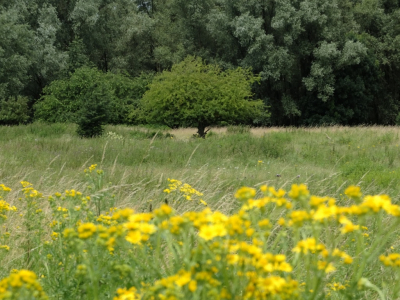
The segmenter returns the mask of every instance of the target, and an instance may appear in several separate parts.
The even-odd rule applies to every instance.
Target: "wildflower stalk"
[[[311,257],[310,255],[306,255],[306,259],[305,263],[306,267],[305,273],[306,277],[306,283],[305,288],[306,286],[306,291],[310,290],[311,284],[312,279],[314,275],[311,271],[312,267],[311,261]]]
[[[322,282],[322,276],[317,276],[317,281],[315,286],[313,290],[314,291],[312,295],[311,300],[315,300],[319,293],[320,286]]]
[[[379,252],[385,245],[386,243],[392,235],[398,228],[400,224],[400,218],[398,218],[391,228],[383,234],[383,230],[382,229],[380,233],[378,233],[380,238],[379,239],[375,239],[374,243],[372,244],[369,251],[367,251],[368,255],[367,256],[368,258],[366,263],[370,263],[372,260],[376,259],[375,254]]]
[[[357,275],[355,277],[354,279],[356,283],[361,277],[365,266],[366,260],[366,250],[364,247],[364,237],[363,235],[354,233],[356,236],[357,243],[356,248],[356,252],[355,256],[356,260],[353,263],[353,273]]]
[[[157,258],[158,264],[160,264],[160,261],[165,271],[167,271],[168,267],[165,259],[164,258],[162,251],[161,253],[162,247],[161,241],[162,241],[161,237],[161,232],[157,232],[156,239],[156,246],[155,246],[156,251],[155,255]],[[161,267],[160,270],[162,269]]]
[[[142,259],[145,263],[146,262],[146,256],[148,255],[145,250],[144,247],[145,246],[139,246],[141,257],[138,258],[140,259],[136,259],[135,254],[131,255],[131,259],[144,270],[148,269],[149,266],[153,271],[154,271],[156,275],[161,277],[164,275],[158,267],[151,263],[150,263],[147,265],[144,263],[142,263]],[[166,272],[168,271],[166,270],[165,270]]]
[[[392,299],[397,299],[398,297],[398,296],[400,289],[400,285],[398,284],[396,284],[394,288]],[[395,271],[395,279],[398,283],[398,281],[400,278],[400,270],[398,267]]]
[[[99,284],[98,279],[96,275],[97,275],[92,266],[92,264],[88,269],[90,281],[90,284],[86,286],[90,292],[90,299],[97,300],[99,300],[99,290],[98,286]]]

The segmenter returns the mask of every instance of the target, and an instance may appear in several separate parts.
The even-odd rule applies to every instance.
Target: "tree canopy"
[[[141,102],[142,110],[148,122],[164,124],[172,128],[182,126],[194,126],[198,128],[198,135],[203,138],[206,133],[205,128],[211,125],[216,125],[221,122],[242,122],[246,124],[257,118],[262,113],[263,105],[262,101],[254,101],[251,85],[260,79],[252,73],[250,69],[239,68],[222,71],[219,66],[212,64],[207,65],[199,58],[189,56],[182,62],[173,66],[171,71],[164,71],[155,77],[148,90],[144,95]]]
[[[394,124],[400,110],[400,1],[387,0],[196,0],[16,0],[0,2],[0,116],[1,121],[12,124],[35,120],[34,105],[47,94],[52,83],[67,80],[81,67],[94,68],[103,73],[135,78],[170,70],[190,56],[200,57],[209,64],[220,66],[222,72],[229,72],[240,67],[260,76],[259,85],[253,85],[253,93],[269,107],[271,118],[260,118],[260,125],[314,125],[332,123],[348,125],[362,124]],[[112,122],[137,122],[137,107],[124,111],[124,117]],[[15,103],[23,103],[24,109],[11,117],[10,112]],[[134,99],[139,99],[144,92],[138,92]]]

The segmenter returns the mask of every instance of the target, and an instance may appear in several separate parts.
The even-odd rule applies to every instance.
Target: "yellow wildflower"
[[[193,292],[195,292],[197,288],[197,281],[193,280],[192,279],[189,283],[189,287],[188,285],[190,291]]]
[[[316,251],[320,252],[325,250],[325,246],[322,244],[317,244],[315,238],[308,238],[308,239],[300,241],[298,243],[296,246],[292,251],[295,252],[299,253],[308,254],[309,251],[313,253],[317,252]]]
[[[293,199],[298,199],[301,197],[306,196],[304,197],[309,196],[309,192],[307,186],[304,184],[296,185],[298,184],[293,184],[289,193],[287,194]]]
[[[250,199],[256,196],[256,190],[253,188],[245,187],[241,187],[235,194],[235,198],[239,199],[240,200],[245,201]]]
[[[159,216],[159,217],[163,216],[167,216],[171,214],[172,214],[173,211],[171,207],[166,204],[164,204],[158,209],[157,209],[154,211],[155,215]]]
[[[97,231],[97,226],[92,223],[82,223],[78,228],[78,237],[82,239],[86,239],[90,237]]]
[[[333,265],[332,263],[329,263],[325,261],[318,261],[318,269],[326,271],[324,272],[326,273],[330,273],[335,271],[336,269]]]
[[[117,289],[117,295],[119,296],[114,297],[113,300],[138,300],[140,299],[140,295],[137,293],[137,289],[134,287],[129,288],[131,289],[121,288]]]
[[[392,253],[387,256],[381,255],[379,258],[382,263],[386,266],[396,267],[400,267],[400,254],[396,253]]]
[[[215,224],[217,225],[205,225],[200,228],[199,236],[205,240],[208,241],[216,237],[222,237],[226,235],[227,233],[227,231],[224,225],[220,224]]]
[[[352,198],[361,198],[362,194],[360,190],[360,187],[356,186],[349,186],[345,191],[344,193],[348,196]]]

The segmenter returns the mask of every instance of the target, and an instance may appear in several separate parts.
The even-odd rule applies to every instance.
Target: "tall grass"
[[[81,139],[75,134],[76,126],[69,124],[31,124],[26,126],[10,127],[0,127],[0,182],[13,189],[7,197],[9,204],[24,207],[21,203],[20,181],[30,181],[44,196],[72,189],[88,193],[87,180],[82,170],[95,163],[105,171],[101,191],[110,195],[108,207],[132,207],[138,212],[148,212],[168,200],[163,190],[168,186],[168,178],[175,178],[187,183],[204,194],[204,199],[213,211],[217,210],[228,215],[237,212],[238,206],[232,194],[241,186],[259,187],[265,185],[288,190],[293,183],[305,183],[312,194],[336,197],[339,202],[346,199],[343,193],[345,187],[351,184],[361,185],[364,194],[390,194],[394,203],[398,203],[400,189],[397,183],[400,176],[399,145],[399,129],[395,127],[371,127],[291,128],[281,129],[273,128],[255,129],[235,127],[213,129],[206,139],[190,138],[195,130],[186,129],[172,130],[138,127],[108,126],[103,137],[91,139]],[[4,272],[25,258],[31,249],[27,224],[15,214],[6,222],[21,238],[15,240],[14,249],[21,249],[10,254],[4,264]],[[203,208],[187,201],[185,205],[175,206],[179,213]],[[43,222],[51,220],[51,208],[43,208]],[[31,232],[41,227],[39,223],[32,225]],[[394,247],[398,247],[397,241],[390,241]],[[367,270],[372,273],[374,269]]]
[[[217,129],[206,139],[180,138],[178,130],[167,135],[165,131],[155,129],[135,128],[120,126],[108,126],[105,132],[112,132],[121,138],[111,136],[91,139],[80,139],[75,133],[75,125],[57,124],[52,125],[33,124],[25,126],[0,128],[0,180],[13,188],[22,180],[28,180],[45,193],[51,193],[56,190],[82,186],[84,181],[77,174],[89,164],[96,163],[106,170],[121,203],[140,203],[153,196],[165,186],[167,177],[181,178],[211,195],[211,203],[217,201],[240,186],[257,186],[263,184],[273,185],[277,187],[288,187],[293,183],[307,183],[312,193],[321,194],[340,195],[343,185],[358,184],[368,193],[390,193],[395,199],[400,191],[396,182],[400,178],[399,143],[399,130],[394,127],[366,127],[348,128],[344,127],[322,128],[257,129],[253,130],[231,129],[224,131]]]

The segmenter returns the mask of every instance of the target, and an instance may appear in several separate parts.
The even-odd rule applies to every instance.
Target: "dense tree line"
[[[111,123],[138,123],[137,105],[155,74],[168,70],[189,56],[200,57],[210,64],[217,64],[224,70],[249,69],[260,78],[253,86],[254,98],[263,100],[270,113],[270,118],[251,120],[255,124],[266,125],[365,124],[395,124],[400,108],[400,0],[120,0],[0,0],[0,125],[27,122],[37,118],[47,119],[49,96],[56,102],[65,98],[69,99],[66,114],[58,119],[50,112],[50,121],[73,121],[69,115],[76,107],[75,100],[84,97],[93,86],[83,87],[79,84],[89,78],[98,79],[97,86],[101,86],[103,97],[110,99]]]

